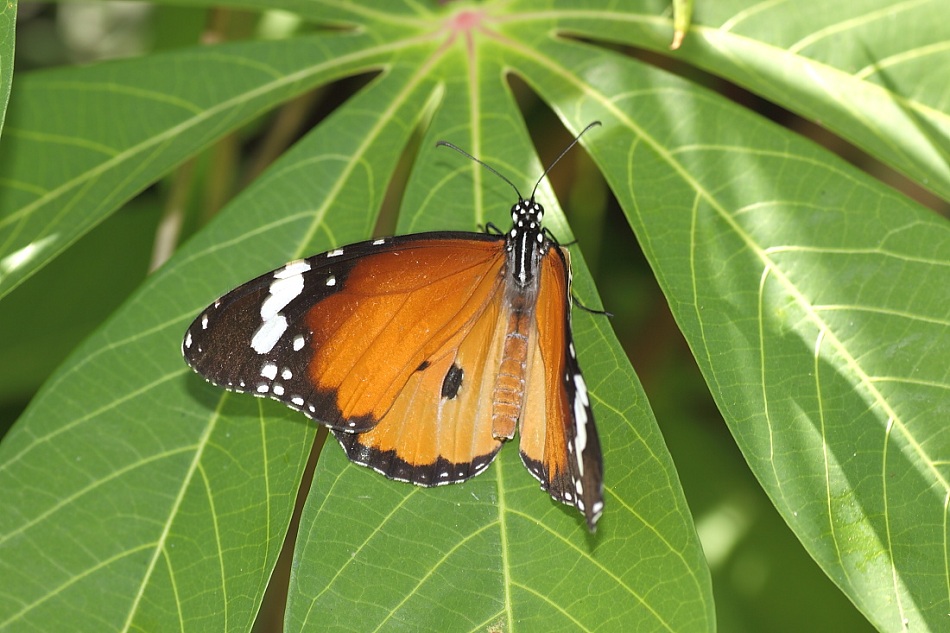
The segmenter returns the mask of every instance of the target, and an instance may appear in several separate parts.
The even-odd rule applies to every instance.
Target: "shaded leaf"
[[[22,285],[5,298],[0,315],[0,332],[17,333],[6,339],[0,349],[0,402],[26,402],[71,351],[99,326],[145,278],[160,212],[154,199],[143,202],[136,200],[120,213],[114,215],[88,234],[49,266],[41,270],[31,283]],[[69,305],[69,319],[63,319],[62,305]]]

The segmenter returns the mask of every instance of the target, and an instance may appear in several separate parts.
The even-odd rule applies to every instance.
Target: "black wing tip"
[[[182,344],[182,356],[187,365],[206,382],[216,387],[233,393],[248,394],[259,398],[277,401],[292,410],[301,413],[309,419],[331,430],[348,435],[363,433],[373,429],[380,421],[370,414],[345,417],[337,405],[336,391],[315,389],[309,384],[294,384],[289,378],[282,382],[276,379],[267,379],[260,374],[250,383],[240,378],[217,374],[205,367],[203,361],[205,357],[200,345],[189,345],[190,327]]]
[[[579,494],[575,490],[576,486],[570,476],[566,473],[550,477],[541,462],[533,459],[521,452],[522,461],[529,473],[539,481],[541,489],[548,493],[552,499],[575,508],[583,515],[588,528],[591,533],[596,533],[596,525],[603,511],[603,503],[602,484],[598,484],[595,493],[585,495],[583,489]]]
[[[598,495],[590,504],[590,508],[586,510],[582,510],[586,520],[589,532],[592,534],[596,533],[596,526],[603,512],[604,506],[602,496]]]

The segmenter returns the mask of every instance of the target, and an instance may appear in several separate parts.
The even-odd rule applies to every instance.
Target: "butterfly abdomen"
[[[492,434],[496,438],[512,438],[524,404],[529,337],[531,318],[522,308],[510,311],[508,326],[504,341],[502,357],[493,392]]]

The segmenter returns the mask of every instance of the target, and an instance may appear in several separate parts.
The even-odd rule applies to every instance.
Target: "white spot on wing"
[[[587,407],[589,403],[587,388],[582,376],[579,373],[574,375],[574,381],[576,389],[574,402],[575,434],[574,442],[578,468],[578,474],[582,477],[584,473],[583,456],[583,452],[586,447],[587,439],[586,433],[587,415]]]
[[[184,343],[186,349],[191,347],[192,343],[192,338],[190,330],[186,333],[186,337]]]
[[[304,260],[295,260],[288,263],[282,268],[277,271],[273,275],[275,279],[283,279],[300,275],[311,270],[311,265]]]
[[[339,256],[343,254],[343,249],[335,249],[335,250],[328,252],[326,256],[329,258]]]
[[[384,244],[386,241],[385,239],[377,239],[372,242],[372,244],[377,246],[380,245]]]
[[[292,372],[289,368],[284,368],[281,374],[281,375],[284,380],[289,380],[293,377],[293,373]]]
[[[336,279],[334,275],[329,275],[326,281],[326,286],[331,287],[336,285]]]
[[[304,404],[304,400],[301,396],[296,396],[291,399],[292,403],[298,406],[302,406]]]
[[[203,314],[202,317],[201,322],[202,330],[206,330],[208,326],[209,320],[207,314]]]
[[[273,389],[273,393],[278,396],[282,396],[284,393],[284,387],[280,384],[279,383],[274,385]]]
[[[270,285],[269,295],[262,304],[260,312],[262,320],[266,321],[274,317],[281,310],[302,293],[304,286],[304,281],[302,275],[298,274],[292,276],[281,278],[277,278]]]
[[[279,314],[269,319],[264,321],[255,333],[251,341],[251,347],[259,354],[265,354],[271,352],[276,344],[287,329],[288,325],[286,318]]]
[[[277,365],[272,363],[265,363],[262,368],[260,374],[261,376],[272,380],[276,377],[277,373]]]
[[[293,340],[293,347],[294,351],[300,351],[304,347],[305,341],[303,335],[296,335]]]

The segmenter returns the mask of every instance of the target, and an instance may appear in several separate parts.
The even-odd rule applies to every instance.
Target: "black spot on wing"
[[[464,371],[458,365],[453,363],[447,372],[444,378],[441,390],[441,395],[443,399],[455,399],[461,386],[464,375]]]

